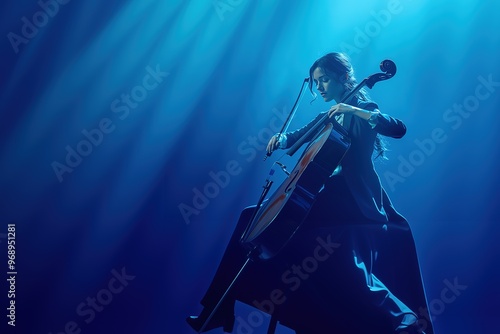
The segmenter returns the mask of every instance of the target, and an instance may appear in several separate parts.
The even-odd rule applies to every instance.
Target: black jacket
[[[379,113],[376,119],[374,127],[366,120],[352,114],[345,114],[343,124],[346,129],[351,140],[351,146],[341,162],[342,174],[363,215],[369,220],[379,222],[403,223],[406,228],[406,219],[395,210],[387,194],[382,186],[373,164],[373,156],[375,139],[378,134],[389,137],[400,138],[406,134],[406,127],[401,121],[386,114]],[[291,146],[304,135],[324,116],[325,112],[320,114],[307,125],[295,131],[287,133],[287,148]],[[379,108],[376,103],[369,101],[364,101],[354,98],[349,104],[363,109],[372,111]],[[327,122],[332,122],[332,119],[327,119]]]

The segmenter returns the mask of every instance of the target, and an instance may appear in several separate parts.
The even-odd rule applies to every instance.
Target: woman
[[[373,154],[383,158],[385,149],[381,136],[400,138],[406,134],[406,127],[401,121],[379,111],[377,104],[369,100],[367,93],[363,88],[347,102],[336,104],[327,111],[330,118],[334,118],[345,127],[351,140],[351,146],[318,198],[302,228],[301,235],[309,233],[315,236],[332,232],[343,235],[338,239],[344,247],[348,249],[347,258],[337,260],[337,270],[340,261],[343,265],[343,278],[334,278],[350,291],[389,315],[396,331],[415,331],[418,318],[415,313],[392,293],[373,273],[375,269],[376,240],[371,240],[371,234],[376,239],[383,239],[384,231],[389,223],[407,228],[406,220],[393,207],[386,193],[382,187],[373,165]],[[339,101],[357,85],[352,66],[346,56],[340,53],[329,53],[316,61],[310,68],[309,87],[312,93],[313,82],[325,102]],[[294,132],[272,137],[266,151],[271,152],[277,148],[286,148],[291,146],[319,121],[324,114],[320,114],[306,126]],[[302,236],[292,243],[304,245]],[[321,280],[328,281],[328,271],[325,275],[321,276]],[[296,245],[289,248],[297,249]]]
[[[274,315],[281,322],[301,334],[326,333],[421,333],[433,333],[427,310],[413,239],[407,221],[393,207],[381,184],[373,165],[373,157],[383,158],[385,149],[381,136],[400,138],[406,134],[406,127],[401,121],[380,112],[376,103],[369,100],[366,90],[362,89],[348,101],[334,105],[327,111],[330,122],[336,121],[346,129],[351,140],[350,148],[319,194],[306,219],[287,246],[272,260],[254,264],[240,280],[215,317],[210,328],[224,325],[228,332],[234,324],[234,318],[230,319],[232,302],[236,299],[244,301]],[[339,101],[356,86],[354,71],[347,57],[340,53],[329,53],[314,62],[310,69],[309,89],[314,84],[325,102]],[[238,268],[229,264],[237,252],[237,241],[250,215],[250,209],[245,209],[209,291],[202,302],[206,306],[213,303],[215,291],[222,291]],[[272,137],[267,146],[268,153],[280,148],[289,148],[323,117],[323,112],[301,129]],[[315,265],[303,268],[314,250],[319,252],[318,242],[325,245],[325,240],[336,249],[317,257]],[[261,279],[264,272],[267,278],[267,287],[254,288],[255,280]],[[274,294],[282,298],[266,298]],[[196,318],[187,321],[196,325]],[[245,258],[240,250],[241,261]],[[425,317],[425,324],[419,316]]]

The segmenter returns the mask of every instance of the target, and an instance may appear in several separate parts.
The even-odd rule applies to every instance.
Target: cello
[[[264,204],[260,199],[252,218],[239,242],[249,251],[249,255],[264,260],[270,259],[280,251],[289,241],[305,219],[322,187],[340,163],[350,146],[350,139],[345,128],[325,113],[314,126],[287,151],[287,155],[292,156],[304,143],[307,138],[313,138],[308,145],[292,171],[280,186]],[[385,73],[376,73],[366,78],[344,97],[340,103],[348,101],[362,88],[366,86],[371,89],[377,82],[392,78],[396,72],[396,64],[390,60],[383,60],[380,65],[380,69]]]

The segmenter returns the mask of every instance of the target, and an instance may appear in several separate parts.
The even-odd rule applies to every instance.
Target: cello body
[[[350,140],[345,129],[335,121],[331,120],[308,145],[292,171],[270,198],[262,204],[240,239],[242,246],[249,250],[259,258],[265,260],[272,258],[285,246],[306,218],[317,196],[325,183],[340,163],[350,146]]]

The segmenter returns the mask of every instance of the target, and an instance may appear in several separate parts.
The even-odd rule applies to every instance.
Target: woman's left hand
[[[340,103],[331,107],[329,111],[328,110],[328,114],[330,118],[336,115],[338,115],[342,113],[353,113],[355,112],[355,108],[354,108],[350,105],[342,103]]]

